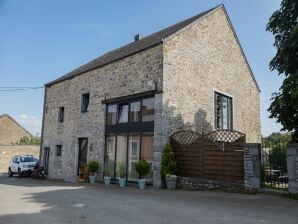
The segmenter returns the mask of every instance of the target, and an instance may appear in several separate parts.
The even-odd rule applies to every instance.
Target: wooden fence
[[[178,176],[222,181],[244,183],[244,162],[243,158],[245,139],[245,135],[239,132],[226,130],[219,130],[205,134],[200,134],[190,131],[181,131],[174,133],[171,137],[171,144],[176,157],[178,169]]]

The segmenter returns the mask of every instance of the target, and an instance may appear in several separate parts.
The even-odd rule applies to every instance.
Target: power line
[[[41,89],[45,87],[0,87],[0,92],[6,92],[19,91],[28,90],[32,90]]]
[[[44,88],[42,87],[25,87],[23,86],[19,87],[21,86],[15,87],[6,87],[0,86],[0,88],[6,88],[4,89],[8,88],[6,89],[15,88],[27,88],[25,89],[30,88]]]

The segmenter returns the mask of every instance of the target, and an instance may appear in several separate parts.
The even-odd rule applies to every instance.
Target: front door
[[[79,169],[82,165],[87,163],[88,144],[88,138],[79,138],[79,148],[78,163],[78,167],[77,171],[79,175]]]
[[[48,175],[49,161],[50,152],[50,148],[46,147],[44,151],[44,164],[45,174]]]

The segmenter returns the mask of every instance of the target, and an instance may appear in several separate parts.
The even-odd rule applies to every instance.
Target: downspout
[[[46,103],[47,87],[48,86],[45,86],[44,93],[44,97],[43,112],[42,123],[41,136],[40,151],[39,157],[39,161],[41,161],[42,150],[43,146],[43,137],[44,129],[43,131],[44,127],[45,113]]]

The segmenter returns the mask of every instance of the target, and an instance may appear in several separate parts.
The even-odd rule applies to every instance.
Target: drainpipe
[[[42,123],[41,136],[40,151],[39,157],[39,161],[41,161],[42,150],[43,146],[43,133],[45,116],[46,100],[47,90],[47,86],[45,86],[44,92],[44,96],[43,111]]]

